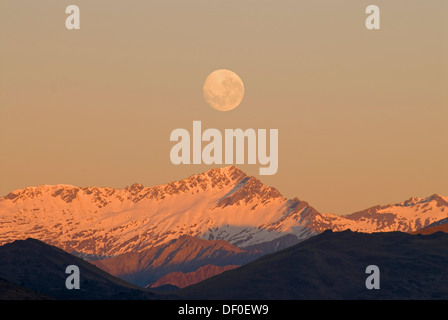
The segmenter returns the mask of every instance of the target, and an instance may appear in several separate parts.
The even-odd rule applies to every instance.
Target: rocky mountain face
[[[149,288],[157,288],[162,286],[171,285],[175,286],[179,288],[183,288],[194,284],[202,281],[211,277],[219,274],[225,271],[231,270],[240,266],[236,265],[217,266],[213,265],[206,265],[194,271],[186,273],[178,271],[170,273],[162,277],[150,285]]]
[[[443,232],[448,233],[448,217],[444,219],[440,220],[433,223],[423,228],[416,231],[412,232],[412,234],[421,234],[426,235],[431,234],[437,232]]]
[[[165,278],[164,283],[179,286],[178,284],[183,282],[185,277],[184,274],[189,273],[188,277],[191,278],[187,282],[200,278],[205,279],[208,274],[210,276],[230,265],[243,265],[260,257],[263,253],[257,250],[251,250],[249,251],[238,248],[223,240],[204,240],[189,236],[184,235],[177,239],[173,240],[166,244],[161,245],[139,252],[127,253],[106,259],[90,261],[94,265],[107,272],[124,280],[142,287],[155,287],[154,283],[158,281],[161,286],[160,278],[171,274],[170,278]],[[215,270],[208,269],[208,273],[203,270],[196,275],[191,274],[208,265],[215,265]],[[179,279],[174,278],[179,275]]]

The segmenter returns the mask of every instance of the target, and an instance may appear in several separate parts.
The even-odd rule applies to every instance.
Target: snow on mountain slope
[[[0,199],[0,244],[31,237],[59,247],[65,250],[97,255],[116,255],[128,252],[139,251],[170,241],[184,235],[189,235],[210,240],[224,239],[237,246],[247,246],[275,239],[288,233],[293,233],[300,238],[307,237],[314,232],[305,227],[312,216],[320,214],[306,203],[297,199],[289,200],[283,197],[276,189],[263,185],[258,179],[248,176],[236,167],[232,166],[219,169],[213,169],[186,179],[155,187],[144,187],[138,184],[122,189],[88,187],[82,188],[66,185],[60,185],[32,187],[15,191]]]
[[[437,221],[448,217],[448,198],[435,194],[429,197],[421,198],[413,197],[403,202],[389,205],[377,206],[344,216],[340,216],[329,214],[324,214],[322,216],[328,227],[335,231],[342,231],[348,229],[355,231],[372,233],[373,232],[382,232],[393,231],[412,232],[423,228]]]
[[[287,200],[276,189],[263,185],[257,178],[248,176],[236,167],[232,166],[212,170],[164,185],[148,187],[137,184],[121,189],[90,187],[78,187],[67,185],[47,185],[17,190],[0,199],[0,244],[30,237],[38,239],[68,251],[86,255],[110,256],[131,252],[138,252],[186,235],[208,240],[225,240],[238,247],[248,247],[273,240],[292,233],[299,239],[304,239],[328,229],[337,231],[348,229],[364,232],[395,231],[411,232],[422,228],[438,220],[448,217],[448,198],[436,195],[420,199],[416,197],[394,205],[377,206],[345,216],[319,213],[307,203],[296,198]]]

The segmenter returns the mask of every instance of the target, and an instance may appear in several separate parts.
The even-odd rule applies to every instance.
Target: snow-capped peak
[[[135,183],[122,189],[95,187],[77,187],[70,185],[47,185],[16,190],[0,199],[0,245],[15,240],[33,237],[66,250],[91,255],[110,255],[143,250],[178,238],[183,235],[193,236],[208,240],[225,240],[237,246],[243,247],[271,241],[290,233],[302,239],[330,228],[335,231],[348,229],[364,232],[391,231],[414,231],[448,216],[448,205],[447,198],[437,195],[424,198],[412,198],[400,203],[373,207],[347,216],[319,213],[306,202],[298,199],[286,199],[274,188],[265,185],[258,179],[247,175],[234,165],[211,170],[163,185],[148,187]]]
[[[266,186],[254,177],[250,177],[234,166],[214,169],[163,185],[148,187],[135,183],[122,189],[95,187],[77,187],[65,185],[46,186],[17,190],[0,199],[0,244],[13,240],[32,236],[65,249],[87,254],[108,255],[140,250],[175,239],[182,235],[187,235],[216,240],[223,239],[241,246],[272,240],[289,232],[300,234],[303,228],[299,222],[300,209],[291,209],[288,201],[276,189]]]

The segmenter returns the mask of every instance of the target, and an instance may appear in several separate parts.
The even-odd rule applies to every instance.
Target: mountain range
[[[367,233],[391,231],[414,232],[448,216],[448,198],[436,194],[425,198],[413,198],[399,203],[372,207],[362,211],[343,216],[329,213],[320,213],[306,202],[297,198],[287,199],[276,189],[265,185],[258,179],[247,175],[235,166],[210,170],[183,180],[149,188],[136,183],[123,189],[92,187],[78,187],[67,185],[46,185],[16,190],[0,199],[0,245],[13,241],[32,237],[88,259],[106,258],[123,254],[139,252],[168,243],[185,235],[206,240],[224,240],[237,247],[244,248],[265,244],[290,235],[297,242],[328,229],[339,231],[349,229]]]
[[[3,300],[12,299],[101,300],[282,300],[361,300],[396,299],[417,300],[448,300],[448,250],[448,233],[438,232],[426,235],[397,232],[363,233],[349,231],[335,232],[328,230],[290,247],[261,257],[240,267],[232,268],[200,282],[183,288],[164,293],[137,287],[107,273],[84,260],[55,247],[34,239],[18,240],[0,247],[0,296]],[[68,290],[65,286],[66,275],[65,270],[68,265],[77,265],[80,269],[80,290]],[[366,281],[369,274],[366,269],[370,264],[378,267],[378,289],[369,290],[366,286]]]
[[[265,185],[258,179],[247,175],[235,166],[215,169],[164,185],[148,187],[137,184],[121,189],[90,187],[76,187],[68,185],[46,185],[16,190],[0,199],[0,245],[6,245],[14,241],[34,238],[73,254],[106,272],[138,287],[154,287],[170,285],[185,287],[229,269],[245,265],[263,256],[295,245],[326,230],[340,231],[349,230],[366,233],[402,231],[401,232],[428,234],[437,231],[446,231],[448,212],[448,198],[436,194],[423,198],[412,198],[399,203],[376,206],[344,216],[328,213],[320,213],[306,202],[297,198],[287,199],[274,188]]]

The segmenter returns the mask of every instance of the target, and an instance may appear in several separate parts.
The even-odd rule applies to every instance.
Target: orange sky
[[[259,165],[244,165],[240,168],[279,190],[283,195],[309,201],[318,211],[345,214],[374,205],[398,202],[413,196],[423,197],[436,193],[448,196],[448,39],[447,4],[445,0],[413,1],[409,0],[381,1],[254,1],[133,1],[95,0],[55,1],[51,0],[29,1],[1,0],[0,5],[0,196],[27,186],[64,183],[80,186],[106,186],[122,188],[135,182],[148,186],[170,182],[211,168],[205,165],[173,166],[168,155],[174,143],[169,141],[170,132],[176,128],[192,129],[192,120],[201,120],[203,128],[252,128],[279,129],[279,170],[275,176],[258,176]],[[230,69],[238,74],[244,82],[245,96],[240,106],[230,112],[219,112],[208,106],[202,97],[202,84],[209,73],[220,68]],[[81,30],[71,32],[65,28],[65,6],[77,4],[81,11]],[[381,30],[370,31],[365,28],[365,7],[375,3],[381,8]]]

